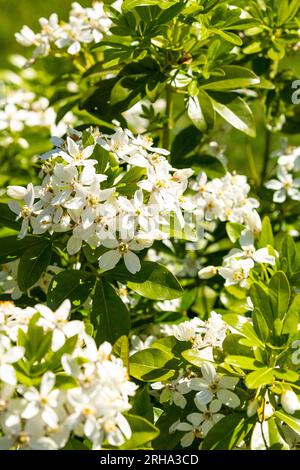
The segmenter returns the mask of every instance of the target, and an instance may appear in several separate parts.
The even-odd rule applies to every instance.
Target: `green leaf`
[[[109,161],[109,151],[107,150],[97,143],[94,148],[92,158],[96,159],[98,163],[97,164],[97,172],[103,174],[104,174],[107,168]]]
[[[240,341],[243,337],[243,336],[236,334],[229,333],[226,337],[223,342],[222,347],[224,352],[229,355],[236,356],[243,356],[252,357],[253,354],[252,349],[241,344],[240,345]]]
[[[263,219],[262,224],[262,228],[259,239],[258,244],[258,248],[263,248],[269,245],[274,246],[274,239],[272,227],[269,217],[265,216]]]
[[[288,334],[290,341],[297,333],[298,329],[298,325],[300,321],[300,294],[297,294],[294,298],[291,305],[290,306],[288,311],[284,317],[283,320],[282,334]]]
[[[222,69],[225,75],[210,80],[206,80],[203,84],[200,81],[199,86],[203,89],[217,91],[232,90],[240,88],[245,88],[254,85],[258,84],[260,81],[259,77],[253,72],[247,68],[234,65],[229,65],[227,66],[223,66]]]
[[[174,163],[178,160],[183,160],[183,158],[191,152],[198,146],[201,141],[203,134],[195,125],[191,125],[179,132],[176,136],[173,142],[171,150],[171,158]]]
[[[232,356],[228,356],[225,358],[225,362],[233,366],[239,367],[239,368],[247,370],[256,370],[264,366],[264,364],[259,362],[254,358],[242,356],[238,356],[230,355]]]
[[[164,266],[154,262],[146,261],[141,261],[141,270],[136,274],[131,274],[123,267],[118,267],[108,272],[106,276],[109,279],[118,280],[125,283],[128,279],[128,287],[143,296],[155,300],[167,300],[177,298],[182,296],[183,290],[175,276]]]
[[[82,141],[84,148],[86,147],[94,144],[94,138],[91,133],[85,130],[82,133]],[[96,145],[98,145],[97,143]]]
[[[87,244],[86,243],[83,247],[83,251],[87,260],[91,263],[94,263],[99,260],[100,256],[104,254],[107,250],[107,248],[103,246],[100,246],[95,248],[91,247]]]
[[[300,1],[298,0],[291,0],[291,3],[287,0],[281,0],[279,3],[278,7],[277,20],[277,26],[281,26],[289,21],[290,21],[296,16],[298,11],[300,7]]]
[[[298,381],[299,379],[299,375],[296,371],[280,368],[274,368],[274,376],[279,379],[287,382],[291,382],[293,383]]]
[[[71,302],[73,307],[77,308],[84,303],[93,287],[95,282],[95,277],[81,270],[67,270],[59,273],[54,277],[49,287],[47,298],[47,303],[50,308],[57,309],[65,299],[69,299]]]
[[[232,243],[235,243],[239,238],[241,234],[241,233],[245,228],[242,224],[231,222],[227,222],[226,227],[226,231],[229,238]]]
[[[105,280],[99,279],[96,285],[95,292],[93,296],[93,304],[91,316],[91,322],[94,327],[94,334],[96,342],[98,345],[105,341],[113,343],[119,338],[124,335],[128,335],[130,328],[130,316],[127,308],[110,283]]]
[[[270,330],[266,321],[263,315],[260,310],[256,309],[255,308],[252,314],[253,326],[256,333],[260,339],[264,342],[265,342],[269,339],[270,331]]]
[[[300,433],[300,419],[297,418],[290,415],[287,415],[285,412],[281,411],[276,411],[275,414],[276,418],[277,417],[286,424],[292,429],[299,435]]]
[[[21,226],[20,221],[16,221],[16,214],[13,213],[9,208],[7,204],[1,203],[0,204],[0,226],[1,226],[13,229],[13,230],[20,231]]]
[[[139,380],[152,382],[170,379],[174,375],[175,371],[171,369],[173,355],[164,350],[153,348],[152,348],[137,352],[130,357],[130,375]]]
[[[17,278],[19,287],[22,291],[26,291],[36,283],[40,278],[40,277],[50,263],[51,258],[52,254],[52,248],[51,244],[49,240],[44,238],[40,238],[39,242],[30,247],[25,250],[20,259],[18,270]]]
[[[273,368],[264,367],[250,373],[246,376],[245,382],[247,387],[251,389],[256,389],[260,387],[262,385],[271,384],[273,380]]]
[[[18,258],[20,258],[25,249],[29,248],[31,246],[40,242],[41,238],[32,236],[28,236],[20,240],[18,237],[13,235],[14,236],[1,237],[0,244],[0,264],[4,264],[12,261]]]
[[[167,23],[174,18],[178,16],[181,11],[185,8],[185,6],[184,2],[180,1],[178,1],[178,2],[174,4],[174,2],[170,2],[171,6],[162,12],[156,20],[156,24],[163,24]],[[159,1],[158,6],[162,9],[161,4]]]
[[[290,284],[295,287],[300,288],[300,271],[298,271],[294,273],[290,278]]]
[[[253,283],[250,289],[250,296],[252,301],[255,308],[259,310],[261,314],[264,318],[270,330],[273,328],[273,322],[275,317],[273,311],[271,303],[271,299],[268,293],[261,285],[257,283]]]
[[[185,168],[190,167],[194,169],[198,173],[202,171],[206,173],[209,178],[220,178],[226,174],[226,170],[223,164],[217,157],[207,154],[202,154],[198,155],[193,155],[183,160],[180,165],[178,161],[176,166]]]
[[[296,262],[297,258],[296,245],[293,239],[290,235],[285,235],[285,236],[282,241],[280,248],[280,256],[281,258],[285,258],[287,262],[287,274],[293,273],[296,268]]]
[[[202,91],[196,96],[190,96],[187,101],[187,113],[189,117],[197,129],[198,129],[202,132],[205,132],[214,127],[215,119],[215,112],[213,106],[212,101],[208,94]]]
[[[225,321],[228,325],[232,327],[239,332],[242,332],[245,322],[245,317],[241,316],[243,315],[231,314],[224,314],[222,317],[223,321]]]
[[[256,137],[255,123],[253,115],[251,110],[247,103],[242,99],[234,94],[228,93],[224,93],[210,92],[210,94],[213,106],[216,112],[231,125],[235,128],[248,135],[251,137]]]
[[[265,347],[264,342],[263,343],[257,335],[253,327],[250,323],[246,322],[242,327],[241,331],[245,336],[252,344],[253,345],[263,348]]]
[[[131,450],[141,448],[143,447],[157,437],[160,431],[151,423],[143,417],[130,414],[126,414],[125,416],[130,426],[132,433],[132,435],[130,439],[126,441],[123,445],[118,448],[122,450],[129,449]]]
[[[159,450],[163,449],[165,450],[178,449],[180,440],[182,436],[182,433],[178,431],[174,433],[170,434],[169,432],[170,426],[178,420],[182,421],[186,421],[186,417],[188,413],[194,411],[194,403],[192,410],[188,403],[186,407],[183,409],[174,405],[169,406],[166,412],[162,413],[155,425],[159,428],[160,432],[159,436],[155,439],[152,445],[154,449]]]
[[[254,417],[249,418],[244,414],[236,413],[225,417],[215,424],[208,433],[203,442],[201,448],[204,450],[230,450],[236,447],[248,434],[254,425],[256,418]]]
[[[66,354],[71,354],[75,351],[74,350],[78,343],[78,335],[74,335],[66,339],[64,344],[58,351],[54,352],[47,362],[47,366],[50,370],[55,371],[58,369],[62,370],[61,369],[61,361],[62,357]]]
[[[186,361],[195,366],[200,368],[206,361],[208,360],[200,356],[202,350],[198,351],[194,349],[189,349],[182,352],[182,356]]]
[[[124,0],[122,4],[122,9],[125,11],[129,11],[137,7],[148,6],[158,5],[160,8],[165,9],[170,7],[174,5],[174,3],[178,3],[178,1],[174,0]]]
[[[243,45],[243,42],[241,38],[237,35],[228,31],[226,32],[220,29],[210,28],[210,32],[211,31],[220,36],[220,37],[233,44],[239,46]]]
[[[152,405],[148,387],[147,385],[144,386],[139,388],[136,394],[135,395],[133,404],[130,413],[134,415],[137,415],[146,419],[151,422],[153,422],[154,416],[153,409],[153,405]]]
[[[118,182],[116,187],[118,192],[122,195],[128,196],[134,194],[134,193],[138,188],[137,183],[145,176],[146,172],[145,168],[138,167],[134,167],[127,171],[124,175]]]
[[[274,319],[278,318],[282,319],[285,315],[288,309],[289,305],[290,296],[291,294],[288,280],[286,276],[282,271],[279,271],[274,274],[269,284],[269,289],[273,311]]]
[[[129,371],[129,341],[127,337],[128,336],[122,335],[124,336],[120,336],[114,344],[112,350],[112,354],[122,359],[124,365]]]

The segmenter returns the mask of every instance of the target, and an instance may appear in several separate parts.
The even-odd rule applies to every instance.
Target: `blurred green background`
[[[0,41],[1,45],[0,66],[8,65],[8,55],[12,53],[19,53],[24,54],[24,49],[15,42],[14,33],[20,30],[25,23],[35,31],[39,31],[38,19],[42,16],[49,17],[52,12],[57,12],[61,19],[67,19],[70,8],[74,0],[0,0]],[[92,4],[92,0],[80,0],[79,3],[83,6],[88,6]]]
[[[0,41],[1,45],[0,64],[0,68],[6,67],[10,67],[8,59],[9,55],[13,53],[19,53],[30,58],[30,51],[17,43],[14,37],[14,33],[20,30],[25,23],[36,32],[40,29],[38,19],[42,16],[49,17],[51,13],[56,12],[61,19],[67,19],[70,8],[74,0],[0,0]],[[263,123],[263,114],[261,108],[257,107],[254,109],[257,125],[257,137],[254,139],[249,138],[240,132],[221,122],[221,128],[215,137],[218,142],[225,145],[229,168],[233,168],[243,173],[250,175],[251,171],[249,160],[249,155],[251,154],[259,173],[261,171],[263,156],[265,149],[265,131]],[[294,71],[294,76],[300,79],[300,65],[299,54],[293,54],[293,56],[284,60],[282,64],[281,68],[292,68]],[[280,139],[285,135],[279,133],[272,135],[271,149],[276,149],[280,144]],[[300,145],[300,133],[288,136],[291,144]],[[90,6],[94,0],[79,0],[78,2],[83,6]]]

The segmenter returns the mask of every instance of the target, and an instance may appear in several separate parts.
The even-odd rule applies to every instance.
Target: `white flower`
[[[67,137],[67,145],[68,153],[62,151],[59,153],[62,157],[67,163],[77,165],[75,166],[93,165],[97,163],[97,161],[89,158],[92,154],[94,150],[94,145],[90,145],[82,149],[71,137]]]
[[[246,259],[242,259],[228,258],[224,267],[219,268],[219,272],[222,277],[226,280],[225,286],[235,285],[239,285],[242,287],[247,288],[248,286],[247,278],[249,277],[250,271],[254,266],[254,261],[250,258]]]
[[[210,429],[219,421],[225,416],[219,412],[222,405],[219,400],[214,400],[208,405],[202,405],[199,401],[195,399],[195,403],[197,407],[202,413],[200,416],[201,424],[201,428],[204,436],[206,436]]]
[[[254,261],[258,263],[262,263],[274,265],[275,263],[275,257],[269,254],[268,248],[261,248],[257,250],[254,245],[254,238],[253,234],[249,231],[244,231],[241,235],[239,239],[239,244],[240,242],[241,249],[232,249],[229,253],[225,258],[225,261],[230,258],[245,259],[250,258]]]
[[[277,179],[272,179],[264,185],[269,189],[275,190],[273,197],[273,201],[279,203],[283,203],[286,199],[288,195],[291,199],[296,200],[300,200],[300,192],[298,188],[300,188],[300,177],[293,180],[293,176],[286,171],[283,167],[279,166],[277,170]]]
[[[195,390],[199,390],[195,397],[195,402],[198,407],[204,406],[211,402],[213,399],[217,402],[232,408],[236,408],[240,405],[240,401],[237,395],[232,392],[239,380],[238,378],[221,375],[218,375],[213,365],[207,362],[201,368],[202,378],[197,378],[191,379],[191,389]]]
[[[22,206],[18,203],[14,201],[10,201],[8,204],[10,209],[17,215],[17,220],[21,218],[23,219],[20,233],[19,234],[19,238],[23,238],[26,236],[31,219],[42,207],[42,202],[40,201],[35,202],[35,192],[32,183],[28,184],[28,185],[23,197],[25,204]],[[16,188],[11,189],[12,193],[16,193]],[[20,189],[18,195],[20,197]]]
[[[58,351],[64,344],[67,338],[74,336],[83,332],[82,324],[83,323],[77,320],[69,321],[68,319],[70,315],[71,305],[70,300],[65,300],[59,307],[56,311],[52,311],[51,309],[45,306],[40,304],[35,307],[41,315],[39,322],[40,325],[53,331],[52,341],[52,345],[51,347],[53,351]]]
[[[28,26],[24,25],[19,33],[16,33],[15,35],[17,42],[26,47],[34,45],[36,40],[36,36],[35,34]]]
[[[182,447],[189,447],[193,442],[195,438],[201,438],[205,437],[211,428],[220,420],[225,416],[217,412],[220,410],[221,406],[220,402],[218,400],[214,400],[208,406],[196,404],[201,413],[192,413],[187,416],[187,422],[180,422],[176,425],[175,429],[181,431],[185,431],[186,433],[181,439],[181,443]]]
[[[24,353],[24,348],[17,346],[11,346],[9,338],[3,335],[0,335],[0,380],[7,384],[12,385],[16,385],[16,377],[15,370],[12,364],[19,361],[23,357]]]
[[[199,319],[195,317],[195,318],[189,321],[186,321],[181,323],[177,325],[173,325],[173,334],[177,340],[182,341],[191,341],[195,338],[197,333],[203,332],[204,327],[205,323]]]
[[[180,373],[177,378],[168,383],[162,382],[156,382],[151,384],[151,388],[154,390],[162,390],[160,397],[160,402],[163,403],[168,402],[172,404],[173,403],[180,408],[184,409],[187,404],[187,399],[183,396],[191,390],[189,384],[189,380],[183,377]]]
[[[58,418],[56,410],[58,403],[59,389],[54,389],[55,383],[55,375],[49,371],[43,375],[41,382],[40,390],[38,390],[34,387],[31,387],[24,392],[23,396],[28,402],[21,416],[25,419],[31,419],[40,413],[41,417],[45,424],[51,428],[54,428],[58,422]]]
[[[133,252],[142,250],[144,247],[138,244],[135,240],[127,241],[119,241],[116,239],[109,239],[101,241],[103,245],[108,248],[112,248],[99,258],[99,267],[104,270],[109,270],[114,268],[123,256],[126,268],[133,274],[141,270],[141,264],[138,256]]]
[[[139,351],[150,348],[152,344],[156,339],[156,337],[152,335],[148,336],[144,339],[136,335],[132,335],[131,338],[131,346],[130,355],[132,355]]]
[[[175,429],[179,431],[184,431],[185,433],[180,442],[182,447],[187,447],[191,446],[195,438],[199,438],[203,437],[201,422],[202,415],[198,413],[192,413],[187,416],[187,422],[179,422]]]
[[[286,171],[299,171],[300,167],[299,168],[300,160],[300,147],[295,147],[297,148],[288,148],[285,154],[280,156],[278,159],[278,164],[286,169]]]

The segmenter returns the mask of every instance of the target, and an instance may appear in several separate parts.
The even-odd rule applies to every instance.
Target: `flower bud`
[[[290,414],[294,414],[295,412],[296,411],[300,409],[300,403],[298,398],[296,394],[291,390],[287,390],[282,393],[281,398],[281,404],[283,408],[286,412]]]
[[[25,187],[19,186],[8,186],[7,191],[7,195],[10,197],[14,199],[23,200],[27,192],[27,190]]]
[[[218,269],[214,266],[208,266],[202,269],[198,272],[198,275],[200,279],[208,279],[213,277],[218,273]]]

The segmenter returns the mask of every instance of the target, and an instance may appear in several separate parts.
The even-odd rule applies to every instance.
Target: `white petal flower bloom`
[[[273,197],[273,202],[281,203],[285,201],[287,197],[290,197],[291,199],[299,201],[300,199],[300,190],[299,192],[300,184],[300,178],[293,179],[293,175],[287,172],[284,167],[279,166],[277,170],[277,179],[272,179],[265,184],[266,187],[275,191]]]
[[[245,230],[241,235],[239,239],[239,244],[240,242],[241,249],[235,249],[237,248],[232,249],[229,253],[224,259],[227,260],[231,258],[240,259],[253,259],[254,262],[258,263],[262,263],[266,264],[275,265],[275,256],[269,254],[269,248],[261,248],[257,250],[254,245],[254,237],[251,231]]]
[[[239,380],[238,378],[221,375],[218,375],[213,365],[207,362],[201,368],[202,378],[191,379],[191,388],[198,391],[195,397],[195,402],[198,407],[204,406],[211,402],[213,399],[217,402],[232,408],[236,408],[240,405],[240,401],[237,395],[233,391]]]
[[[225,279],[225,286],[236,285],[240,285],[241,287],[248,288],[248,284],[247,279],[249,276],[251,270],[254,266],[254,262],[251,258],[243,259],[229,258],[223,267],[219,268],[219,272],[221,276]]]

